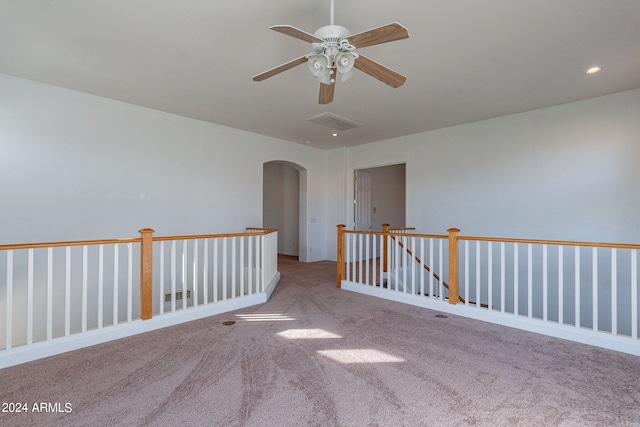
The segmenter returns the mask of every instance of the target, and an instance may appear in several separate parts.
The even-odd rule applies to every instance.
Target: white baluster
[[[611,327],[611,331],[613,335],[617,335],[617,325],[618,321],[617,317],[617,252],[616,248],[612,248],[611,251]]]
[[[527,263],[528,272],[527,279],[527,287],[528,317],[530,320],[533,316],[533,279],[532,281],[533,273],[532,244],[527,244],[527,251],[528,256]]]
[[[561,326],[564,322],[564,299],[563,295],[564,291],[564,287],[563,258],[563,248],[564,248],[561,244],[558,248],[558,311],[558,322]]]
[[[358,268],[358,283],[362,284],[364,275],[363,272],[363,256],[362,252],[363,244],[362,239],[363,241],[363,235],[359,233],[358,238],[357,252]]]
[[[70,323],[71,301],[71,247],[67,246],[65,253],[65,336],[70,336]]]
[[[482,307],[481,302],[481,298],[482,294],[480,290],[480,241],[476,239],[476,308]],[[490,293],[489,288],[491,288],[491,281],[487,284],[487,288],[488,296]],[[466,304],[470,303],[467,299]],[[465,243],[469,243],[468,239]]]
[[[476,241],[476,258],[475,267],[476,265],[475,279],[476,291],[475,296],[476,304],[476,308],[481,308],[481,246],[480,241]]]
[[[222,291],[223,295],[222,297],[223,301],[227,300],[227,287],[228,283],[227,272],[227,238],[223,236],[222,241],[222,248],[223,252],[222,257],[222,284],[223,288]]]
[[[236,278],[236,265],[237,267],[236,260],[236,238],[235,236],[231,238],[231,266],[232,282],[231,280],[232,286],[232,298],[236,298],[236,285],[237,287]]]
[[[253,241],[255,238],[255,236],[250,236],[248,240],[248,263],[247,261],[248,267],[248,283],[249,295],[253,295],[253,276],[252,272],[253,260]]]
[[[597,249],[595,246],[592,250],[592,319],[592,326],[594,331],[598,331],[598,276],[598,265]]]
[[[429,276],[429,292],[430,298],[434,298],[434,282],[433,284],[434,278],[434,240],[433,238],[429,238],[429,265],[431,270]]]
[[[575,258],[574,263],[575,275],[574,279],[575,297],[574,305],[575,307],[575,327],[579,328],[581,327],[580,310],[580,287],[581,289],[580,280],[580,249],[577,245],[575,248]]]
[[[377,280],[378,275],[377,272],[377,254],[376,250],[378,237],[377,235],[373,235],[371,236],[372,240],[371,244],[372,246],[372,256],[371,260],[372,266],[372,272],[371,285],[375,287]]]
[[[245,282],[244,273],[245,259],[244,244],[246,237],[242,236],[240,239],[240,260],[239,264],[240,274],[240,291],[241,289],[240,295],[241,297],[247,294],[246,284]]]
[[[543,250],[543,294],[543,321],[547,322],[548,318],[548,252],[547,245],[543,244],[542,250]]]
[[[351,235],[352,245],[351,249],[352,251],[351,261],[352,271],[352,275],[351,279],[353,282],[357,282],[357,260],[358,262],[357,255],[357,239],[356,235]]]
[[[424,283],[425,261],[424,263],[425,258],[424,247],[424,238],[419,238],[420,244],[420,266],[419,264],[420,272],[420,296],[424,296],[425,294]]]
[[[638,251],[636,249],[632,249],[630,254],[631,260],[631,308],[632,330],[632,338],[637,340],[638,336],[638,282],[637,255]]]
[[[81,322],[82,332],[87,332],[87,324],[88,294],[87,296],[88,288],[88,248],[85,244],[82,248],[82,295]]]
[[[369,247],[370,237],[369,235],[365,235],[365,284],[370,284],[369,279],[370,281],[369,256]]]
[[[8,351],[8,349],[12,348],[12,340],[13,318],[13,250],[7,250],[7,276],[6,311],[6,324],[5,347]]]
[[[519,248],[518,243],[514,243],[513,252],[514,250],[514,315],[519,315]]]
[[[220,241],[220,238],[215,238],[212,243],[213,245],[213,270],[212,275],[213,273],[213,301],[214,303],[218,301],[218,245]]]
[[[209,261],[208,254],[209,239],[204,239],[203,244],[203,304],[209,304],[208,295],[208,265]]]
[[[439,282],[439,298],[440,300],[444,300],[444,293],[443,282],[444,278],[443,269],[443,240],[439,238],[439,276],[440,278],[438,282]]]
[[[184,311],[187,307],[187,285],[188,287],[187,280],[187,240],[183,240],[182,245],[181,280],[182,304],[182,308]]]
[[[401,253],[401,265],[403,280],[402,278],[403,288],[403,293],[407,293],[408,283],[407,279],[408,261],[409,239],[405,238],[402,238],[401,241],[404,245],[404,249]],[[398,251],[401,250],[399,246]],[[400,238],[400,236],[397,237]]]
[[[493,294],[492,290],[493,286],[493,279],[492,275],[493,271],[493,259],[492,242],[487,242],[488,259],[487,264],[488,269],[487,274],[488,285],[487,286],[488,297],[487,306],[489,311],[493,310],[493,304],[492,302]]]
[[[192,283],[193,291],[193,307],[198,307],[198,290],[199,286],[198,275],[198,239],[193,239],[193,272],[192,270],[193,277],[193,285]],[[185,297],[186,300],[186,294]]]
[[[399,236],[396,236],[396,243],[394,246],[394,277],[395,291],[399,293],[399,272],[401,263],[400,260],[400,252],[398,248],[398,244],[400,240]]]
[[[505,246],[505,242],[501,242],[500,247],[500,264],[501,270],[500,275],[501,279],[500,286],[500,311],[505,314],[505,301],[506,273]]]
[[[266,261],[266,248],[267,250],[266,242],[266,238],[264,234],[260,236],[261,246],[261,264],[262,266],[260,283],[261,281],[261,292],[265,292],[267,284],[266,283],[266,270],[267,266]]]
[[[379,248],[379,268],[380,286],[381,290],[383,287],[384,277],[384,256],[383,258],[384,251],[384,247],[385,241],[384,236],[380,235]]]
[[[118,311],[118,302],[119,294],[118,296],[119,286],[119,254],[118,256],[119,249],[119,245],[115,243],[113,253],[114,261],[113,272],[114,276],[113,289],[113,325],[118,325]]]
[[[262,237],[258,234],[255,239],[255,263],[256,265],[255,274],[256,292],[259,293],[264,291],[260,282],[260,272],[262,267],[259,264],[261,259],[260,255],[261,251],[261,247]],[[276,244],[277,246],[277,241]]]
[[[417,284],[416,282],[417,276],[415,271],[417,262],[416,262],[415,258],[417,251],[415,241],[415,237],[410,237],[409,239],[411,243],[411,251],[414,255],[407,254],[411,267],[411,285],[412,283],[411,291],[414,295],[419,293],[416,288]]]
[[[33,344],[33,298],[34,300],[33,283],[34,279],[33,277],[34,273],[33,271],[34,267],[33,254],[33,249],[28,249],[28,264],[27,303],[27,344]]]
[[[52,340],[53,318],[53,248],[48,248],[47,253],[47,259],[48,263],[47,272],[47,340]]]
[[[132,321],[133,314],[133,248],[131,243],[127,243],[128,267],[127,293],[127,321],[130,322]]]
[[[176,311],[176,294],[177,288],[176,255],[177,257],[176,250],[176,242],[174,239],[171,244],[171,266],[170,264],[171,270],[171,311],[174,312]]]
[[[102,244],[98,246],[99,255],[98,264],[98,327],[99,329],[103,327],[103,316],[104,294],[104,248]]]
[[[464,253],[465,261],[464,265],[465,283],[465,305],[468,306],[469,304],[469,291],[470,283],[469,262],[470,264],[469,255],[469,241],[465,239],[465,246]]]

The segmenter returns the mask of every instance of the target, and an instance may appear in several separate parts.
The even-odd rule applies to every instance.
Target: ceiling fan
[[[313,34],[308,33],[289,25],[277,25],[269,28],[275,31],[311,43],[313,48],[312,52],[257,75],[253,77],[253,81],[261,81],[306,62],[311,72],[320,82],[319,104],[327,104],[333,101],[336,79],[336,75],[340,74],[342,82],[350,77],[355,68],[369,75],[394,88],[401,86],[406,81],[406,77],[357,53],[356,49],[408,38],[408,30],[397,22],[389,24],[352,35],[347,28],[334,24],[334,0],[331,0],[330,25],[322,27]]]

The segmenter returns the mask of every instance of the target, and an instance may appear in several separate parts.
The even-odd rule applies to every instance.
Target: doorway
[[[307,262],[307,229],[306,224],[307,200],[306,169],[294,163],[283,161],[271,161],[263,164],[263,226],[269,228],[278,228],[278,253],[283,255],[296,256],[300,261]]]
[[[354,229],[358,231],[380,231],[382,224],[387,223],[394,227],[406,227],[406,168],[404,163],[386,166],[354,170]]]

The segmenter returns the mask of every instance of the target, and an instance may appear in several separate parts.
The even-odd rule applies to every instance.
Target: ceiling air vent
[[[363,126],[352,121],[342,117],[336,115],[332,113],[325,113],[307,118],[306,120],[311,122],[337,130],[344,131],[354,128]]]

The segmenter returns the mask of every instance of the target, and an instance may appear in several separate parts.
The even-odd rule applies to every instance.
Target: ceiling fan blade
[[[350,43],[357,48],[361,48],[384,43],[408,38],[409,34],[407,28],[396,22],[372,29],[346,37]]]
[[[335,85],[335,78],[330,84],[320,83],[319,104],[327,104],[332,102],[334,97]]]
[[[405,83],[406,77],[365,57],[359,54],[359,57],[355,60],[354,67],[367,74],[394,88],[401,86]]]
[[[301,30],[289,25],[277,25],[270,27],[270,29],[301,40],[306,41],[310,43],[317,43],[324,41],[314,35]]]
[[[264,72],[253,77],[253,81],[261,81],[280,73],[289,69],[307,62],[308,60],[305,54],[305,56],[296,59]]]

